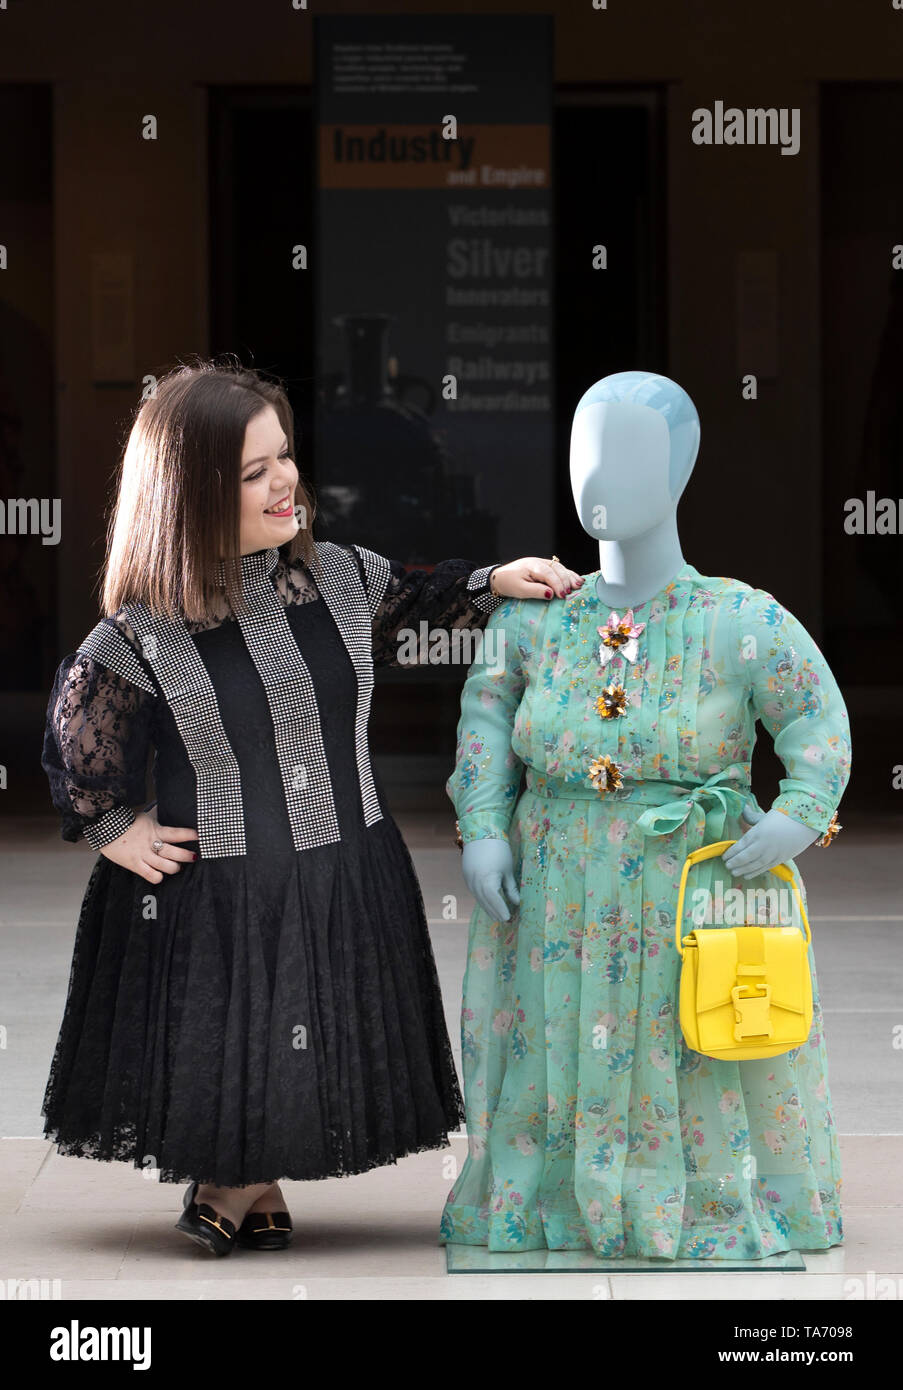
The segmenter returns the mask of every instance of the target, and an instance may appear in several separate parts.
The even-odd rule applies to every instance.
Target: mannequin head
[[[625,371],[601,379],[586,391],[576,406],[571,432],[570,469],[574,501],[584,530],[598,540],[626,541],[653,529],[673,513],[690,476],[699,449],[700,429],[698,414],[688,394],[677,384],[663,375],[642,371]]]

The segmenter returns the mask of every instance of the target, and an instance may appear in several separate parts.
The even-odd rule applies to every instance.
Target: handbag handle
[[[690,853],[684,863],[680,883],[675,922],[675,946],[682,959],[684,953],[680,937],[680,929],[687,878],[690,868],[696,863],[718,855],[737,842],[736,840],[723,840],[700,848]],[[773,867],[769,872],[782,879],[791,883],[800,911],[805,930],[805,937],[808,945],[811,941],[811,933],[806,912],[793,871],[785,862]]]

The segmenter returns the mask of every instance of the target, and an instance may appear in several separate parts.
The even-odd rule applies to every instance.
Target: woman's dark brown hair
[[[295,459],[294,419],[284,387],[229,358],[224,362],[200,358],[164,374],[136,412],[122,460],[115,504],[111,515],[101,601],[104,614],[111,617],[123,604],[138,603],[170,615],[201,621],[209,614],[220,560],[226,561],[226,597],[236,613],[242,611],[240,558],[241,461],[247,423],[269,405],[273,407],[286,434],[291,457]],[[301,527],[286,549],[289,557],[316,564],[311,527],[315,511],[313,492],[300,478],[293,501],[304,508]]]

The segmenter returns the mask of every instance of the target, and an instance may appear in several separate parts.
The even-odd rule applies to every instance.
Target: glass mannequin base
[[[769,1257],[757,1260],[694,1259],[604,1258],[598,1256],[591,1250],[554,1250],[542,1249],[519,1252],[494,1252],[483,1246],[447,1243],[447,1274],[498,1273],[502,1274],[552,1272],[570,1273],[603,1272],[609,1273],[694,1272],[702,1273],[804,1271],[806,1267],[801,1251],[796,1250],[777,1253]]]

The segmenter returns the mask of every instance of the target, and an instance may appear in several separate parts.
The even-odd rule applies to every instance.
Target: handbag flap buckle
[[[768,983],[752,982],[748,984],[736,984],[730,992],[734,1005],[736,1022],[733,1031],[734,1039],[739,1042],[746,1038],[773,1037],[773,1029],[770,1016],[771,988]]]

